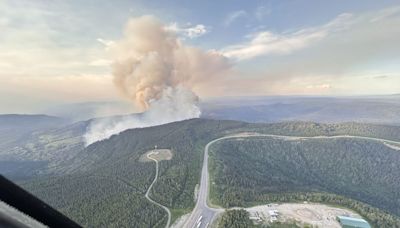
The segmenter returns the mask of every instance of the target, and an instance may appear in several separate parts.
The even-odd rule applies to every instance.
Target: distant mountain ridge
[[[338,97],[322,96],[269,96],[247,97],[238,97],[207,99],[201,100],[199,104],[201,109],[203,118],[227,119],[251,122],[271,122],[294,121],[308,121],[329,123],[348,122],[382,123],[400,125],[400,94],[391,94],[393,95],[345,96]],[[98,118],[111,117],[117,115],[132,115],[140,114],[133,111],[132,104],[125,102],[87,102],[83,103],[71,104],[55,106],[41,112],[75,121],[83,121]]]
[[[36,131],[40,131],[47,130],[63,126],[69,123],[67,119],[52,116],[42,115],[34,115],[12,114],[7,114],[3,115],[0,115],[0,150],[13,145],[17,145],[19,140],[21,140],[25,137],[28,137],[32,132]]]
[[[20,126],[25,128],[28,127],[39,127],[43,128],[47,127],[56,126],[61,124],[68,123],[68,120],[60,117],[46,115],[44,114],[0,114],[0,129],[5,127],[7,126],[18,127]]]
[[[400,97],[394,96],[386,96],[382,97],[341,97],[337,98],[333,97],[280,97],[248,98],[235,98],[224,100],[214,100],[208,101],[202,104],[202,118],[224,119],[237,120],[251,122],[271,122],[294,121],[308,121],[326,123],[355,122],[400,125]]]

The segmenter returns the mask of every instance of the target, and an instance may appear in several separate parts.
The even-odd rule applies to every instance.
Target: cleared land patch
[[[151,150],[142,155],[139,159],[140,162],[150,162],[154,160],[149,159],[149,157],[154,159],[158,161],[167,160],[171,160],[173,156],[173,154],[171,150],[169,149],[153,149],[155,150]]]
[[[286,203],[282,204],[272,204],[257,206],[249,208],[245,208],[250,214],[252,218],[257,220],[261,223],[265,222],[270,223],[271,221],[270,211],[277,211],[277,221],[285,222],[289,222],[294,221],[299,224],[308,224],[319,227],[337,228],[341,227],[337,220],[337,216],[348,216],[356,218],[361,218],[360,215],[348,209],[334,207],[326,205],[321,204],[309,203]]]

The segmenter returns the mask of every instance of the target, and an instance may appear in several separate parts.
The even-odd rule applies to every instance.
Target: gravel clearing
[[[337,216],[341,215],[353,217],[358,218],[363,218],[352,210],[330,206],[321,204],[309,203],[286,203],[284,204],[270,204],[252,207],[250,208],[245,208],[250,214],[252,219],[261,222],[271,222],[270,212],[275,210],[278,212],[277,221],[295,221],[300,224],[308,224],[319,227],[336,228],[341,228],[340,223],[336,220]]]

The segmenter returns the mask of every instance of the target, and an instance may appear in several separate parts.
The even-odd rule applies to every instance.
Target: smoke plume
[[[217,52],[205,51],[185,45],[181,41],[173,31],[169,30],[158,20],[150,15],[129,20],[125,29],[123,39],[117,41],[110,47],[114,60],[112,67],[114,83],[123,96],[130,100],[143,111],[142,115],[125,117],[117,120],[112,119],[93,121],[85,136],[86,144],[90,144],[96,141],[107,138],[126,129],[151,126],[181,120],[199,117],[201,112],[197,105],[199,98],[193,91],[196,85],[206,83],[229,70],[230,65],[226,58]]]

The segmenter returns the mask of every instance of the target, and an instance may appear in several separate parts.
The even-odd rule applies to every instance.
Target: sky
[[[79,0],[0,0],[0,113],[34,113],[54,105],[88,102],[106,102],[123,100],[113,84],[110,65],[113,61],[109,48],[123,36],[125,26],[130,18],[152,15],[163,23],[166,30],[177,34],[181,42],[208,52],[216,52],[224,56],[230,63],[232,68],[227,75],[204,76],[210,83],[194,90],[201,99],[225,96],[302,95],[330,96],[391,94],[400,93],[400,2],[387,0],[375,1],[342,0],[328,1],[307,0],[243,1],[235,0],[195,1],[171,0],[167,1]]]

